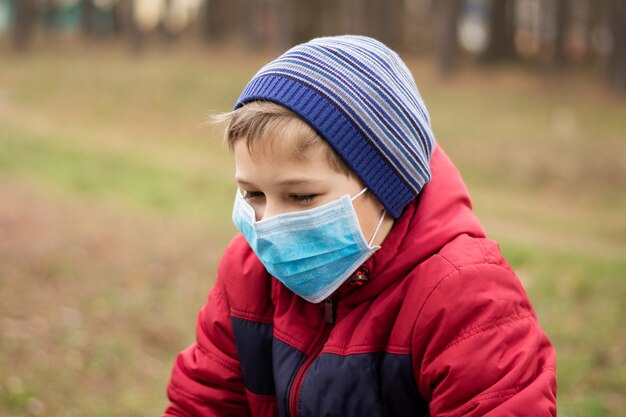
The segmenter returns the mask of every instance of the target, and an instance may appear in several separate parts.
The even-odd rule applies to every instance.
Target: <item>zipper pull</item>
[[[325,322],[328,324],[334,324],[335,320],[335,306],[332,298],[330,297],[329,297],[324,300],[324,314]]]
[[[347,285],[353,287],[361,286],[365,284],[370,280],[369,271],[368,267],[359,267],[354,273],[347,281]]]

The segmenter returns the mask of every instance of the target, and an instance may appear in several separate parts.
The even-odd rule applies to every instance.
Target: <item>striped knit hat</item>
[[[398,218],[407,204],[414,199],[431,177],[429,163],[435,144],[428,113],[410,71],[398,55],[383,44],[368,37],[347,35],[343,36],[318,38],[292,48],[278,58],[261,68],[244,89],[236,104],[235,109],[251,101],[262,100],[274,102],[288,108],[309,123],[332,147],[394,217]]]

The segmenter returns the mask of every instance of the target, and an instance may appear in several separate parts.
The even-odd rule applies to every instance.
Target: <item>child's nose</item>
[[[254,207],[255,215],[255,220],[258,221],[263,220],[265,211],[264,208],[265,207]]]
[[[268,200],[265,205],[257,210],[255,210],[255,215],[256,213],[257,220],[263,220],[268,219],[274,216],[285,212],[285,209],[279,204],[274,203]]]
[[[259,214],[257,214],[257,219],[260,220],[265,220],[274,216],[275,215],[273,212],[266,209],[262,210],[261,210]]]

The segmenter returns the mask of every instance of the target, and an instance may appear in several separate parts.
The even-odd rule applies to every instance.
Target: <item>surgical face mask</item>
[[[309,210],[280,214],[267,219],[256,221],[254,209],[238,191],[234,204],[233,220],[269,273],[279,280],[292,291],[313,304],[320,302],[329,296],[372,254],[381,247],[371,245],[384,219],[385,211],[383,211],[373,235],[368,243],[362,233],[352,202],[367,190],[366,188],[352,198],[348,195]]]

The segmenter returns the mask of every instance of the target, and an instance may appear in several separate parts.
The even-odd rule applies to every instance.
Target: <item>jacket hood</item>
[[[458,170],[441,148],[437,146],[430,161],[432,180],[423,189],[419,196],[408,205],[383,242],[380,249],[361,266],[369,270],[370,281],[366,285],[355,287],[344,285],[337,290],[336,294],[343,299],[349,295],[349,304],[358,303],[376,295],[393,282],[404,277],[421,262],[435,254],[444,246],[459,236],[465,234],[475,237],[485,237],[485,232],[473,211],[468,191]]]

